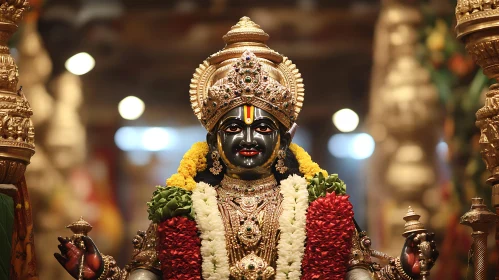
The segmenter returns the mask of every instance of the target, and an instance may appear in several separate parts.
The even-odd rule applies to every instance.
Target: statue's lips
[[[252,157],[257,155],[261,153],[260,151],[252,149],[243,149],[238,152],[238,153],[243,156],[248,157]]]

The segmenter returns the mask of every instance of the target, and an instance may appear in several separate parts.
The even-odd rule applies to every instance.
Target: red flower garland
[[[157,233],[160,241],[157,246],[158,257],[160,261],[164,280],[183,280],[188,279],[197,280],[201,280],[201,254],[200,250],[201,242],[198,233],[196,222],[185,217],[177,216],[162,222],[158,225]]]
[[[302,280],[318,279],[339,280],[343,280],[347,271],[348,258],[351,248],[351,239],[353,235],[355,227],[353,221],[353,208],[346,195],[337,195],[334,193],[330,193],[323,197],[319,198],[310,204],[307,214],[307,222],[306,226],[307,236],[307,242],[304,257],[302,263],[303,274]]]

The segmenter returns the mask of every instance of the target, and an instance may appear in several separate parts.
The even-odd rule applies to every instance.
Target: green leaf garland
[[[147,203],[148,209],[148,219],[156,223],[159,223],[167,219],[178,216],[183,216],[193,220],[194,218],[192,210],[192,200],[191,198],[192,192],[177,187],[161,186],[156,186],[157,190],[153,194],[151,201]]]
[[[327,177],[323,176],[322,172],[318,172],[312,179],[310,179],[308,184],[307,189],[309,193],[309,201],[310,203],[314,201],[320,197],[325,197],[327,193],[331,193],[334,192],[338,195],[342,195],[346,194],[346,185],[340,178],[339,180],[338,174],[331,174]]]

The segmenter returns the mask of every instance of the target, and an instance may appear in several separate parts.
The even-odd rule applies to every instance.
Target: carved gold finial
[[[90,231],[91,231],[93,227],[86,221],[81,217],[80,218],[78,221],[74,222],[67,226],[65,227],[68,228],[74,233],[73,238],[83,236],[87,236]]]
[[[283,56],[271,49],[266,45],[266,41],[269,39],[269,35],[257,24],[252,21],[249,17],[242,17],[237,24],[236,24],[222,37],[226,45],[224,49],[210,56],[207,61],[213,64],[217,64],[229,59],[238,58],[244,51],[249,50],[256,54],[259,57],[267,59],[274,63],[279,63],[283,62]]]
[[[263,44],[269,39],[269,35],[261,29],[259,25],[255,23],[248,17],[244,16],[240,20],[236,25],[232,26],[230,31],[225,35],[224,34],[223,39],[226,44],[230,44],[240,42],[252,41]]]
[[[489,224],[495,221],[497,217],[497,215],[488,210],[485,204],[483,198],[472,198],[472,202],[471,209],[462,216],[460,222],[461,224],[469,226],[475,231],[481,231],[486,232]]]
[[[426,231],[425,227],[424,226],[419,220],[421,216],[415,213],[411,206],[409,206],[408,209],[407,213],[403,218],[406,222],[404,226],[404,231],[403,236],[406,237],[415,232],[421,232]]]

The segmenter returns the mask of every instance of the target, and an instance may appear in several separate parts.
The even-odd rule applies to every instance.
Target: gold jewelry
[[[399,276],[404,280],[413,280],[413,278],[408,275],[407,274],[403,269],[401,265],[400,258],[396,258],[395,261],[395,267]]]
[[[279,173],[284,174],[288,169],[288,167],[286,167],[284,161],[286,154],[287,153],[283,150],[279,150],[278,153],[278,159],[276,165],[276,169]]]
[[[304,98],[303,80],[296,66],[288,59],[268,47],[265,43],[269,37],[261,28],[247,17],[243,17],[223,38],[226,44],[223,50],[212,55],[197,68],[191,81],[190,90],[191,105],[195,114],[207,130],[211,130],[222,115],[234,108],[245,104],[256,106],[267,111],[277,118],[288,130],[296,120],[303,104]]]
[[[214,175],[219,175],[221,172],[223,168],[220,162],[220,155],[218,151],[212,151],[211,155],[213,162],[213,167],[212,167],[208,170]]]
[[[111,257],[103,255],[102,256],[102,260],[104,264],[104,268],[100,276],[97,280],[104,280],[108,279],[109,275],[108,276],[109,272],[110,262],[109,258],[111,258]]]
[[[253,280],[260,279],[265,280],[274,278],[277,256],[277,243],[279,239],[279,218],[282,212],[282,198],[274,176],[252,181],[245,181],[225,176],[217,190],[219,207],[224,226],[229,258],[231,279],[244,279]]]

